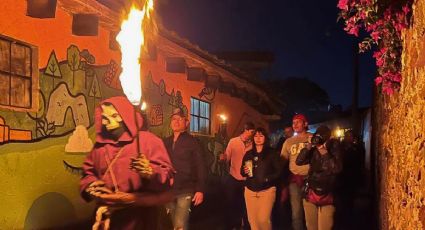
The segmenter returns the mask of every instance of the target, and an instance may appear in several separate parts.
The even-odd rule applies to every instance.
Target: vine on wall
[[[375,79],[375,83],[381,87],[383,93],[390,95],[400,88],[400,84],[402,80],[401,71],[402,67],[401,61],[402,47],[401,31],[409,26],[409,20],[412,4],[412,0],[389,0],[385,1],[379,0],[339,0],[337,7],[340,9],[339,18],[343,19],[345,24],[344,30],[348,33],[357,37],[362,31],[366,32],[366,36],[359,44],[359,52],[364,52],[376,45],[377,49],[373,54],[378,68],[378,73]]]

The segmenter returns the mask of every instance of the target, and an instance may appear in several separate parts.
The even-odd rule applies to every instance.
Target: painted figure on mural
[[[149,132],[140,131],[144,121],[140,113],[136,112],[132,104],[124,97],[113,97],[102,102],[95,112],[96,144],[92,151],[87,157],[83,165],[84,172],[80,184],[80,191],[83,198],[87,201],[95,200],[98,206],[95,223],[92,229],[99,229],[99,227],[115,229],[156,229],[152,224],[157,224],[154,208],[150,207],[166,203],[173,198],[169,191],[170,181],[174,173],[169,157],[161,139]]]

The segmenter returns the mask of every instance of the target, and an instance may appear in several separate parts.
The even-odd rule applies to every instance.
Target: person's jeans
[[[300,187],[295,183],[290,183],[289,186],[289,197],[291,206],[292,214],[292,224],[293,230],[302,230],[304,229],[304,225],[303,216],[304,215],[302,199],[302,188]]]
[[[192,201],[193,195],[192,193],[184,193],[186,194],[181,194],[176,196],[175,200],[171,202],[166,205],[167,211],[170,214],[174,229],[180,229],[187,230],[188,228],[188,223],[190,210]]]
[[[335,207],[333,205],[317,206],[314,204],[309,202],[304,199],[303,202],[306,220],[307,230],[331,230],[333,226],[333,220],[335,211]]]

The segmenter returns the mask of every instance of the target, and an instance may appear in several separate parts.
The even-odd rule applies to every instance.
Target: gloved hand
[[[130,168],[137,171],[140,175],[141,177],[149,179],[152,177],[153,173],[153,169],[150,162],[144,154],[141,154],[141,156],[137,158],[132,158],[132,162],[131,163]]]
[[[101,180],[97,180],[97,181],[92,182],[85,190],[88,194],[94,198],[100,198],[98,197],[102,194],[109,194],[113,192],[105,186],[105,182]]]

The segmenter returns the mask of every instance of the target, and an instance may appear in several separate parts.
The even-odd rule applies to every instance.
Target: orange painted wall
[[[220,93],[217,90],[215,98],[211,103],[211,117],[212,121],[211,128],[212,135],[218,131],[219,123],[219,114],[224,114],[228,117],[227,130],[228,135],[233,136],[238,135],[244,122],[248,120],[253,122],[257,125],[262,126],[268,130],[267,123],[259,112],[251,107],[240,98],[236,98],[226,94]],[[154,82],[157,83],[162,79],[166,82],[166,90],[169,94],[173,88],[182,92],[183,102],[187,107],[190,112],[190,98],[193,97],[200,99],[198,95],[204,87],[204,82],[186,81],[186,74],[178,74],[166,72],[166,66],[165,57],[158,53],[156,62],[150,61],[142,62],[142,76],[146,76],[149,70],[151,71]],[[146,68],[143,68],[143,64],[145,64]]]
[[[57,57],[59,61],[66,59],[66,50],[72,44],[78,46],[80,50],[87,49],[96,57],[96,64],[107,64],[113,58],[118,64],[120,60],[120,52],[109,49],[109,32],[100,26],[98,36],[91,37],[87,36],[76,36],[72,35],[72,16],[67,13],[58,7],[56,11],[56,17],[53,19],[37,19],[26,16],[26,0],[1,0],[0,5],[2,12],[0,15],[0,34],[8,36],[34,45],[39,48],[39,67],[42,68],[46,66],[51,51],[55,50]],[[228,115],[228,134],[231,135],[238,133],[240,119],[248,114],[251,121],[265,126],[266,122],[257,111],[253,109],[240,99],[216,92],[216,99],[212,103],[212,133],[216,132],[218,128],[218,119],[217,115],[222,113]],[[171,92],[173,88],[181,91],[184,103],[190,111],[190,96],[197,96],[204,86],[204,83],[187,81],[186,74],[178,74],[165,72],[165,58],[159,53],[156,61],[143,61],[142,76],[146,76],[147,71],[151,71],[155,82],[158,83],[162,78],[166,83],[167,92]]]
[[[88,49],[96,58],[96,64],[105,64],[109,63],[110,59],[120,60],[120,52],[109,50],[109,32],[100,27],[98,35],[94,37],[82,36],[76,36],[72,35],[72,16],[68,14],[58,7],[56,10],[56,17],[52,19],[39,19],[26,16],[27,0],[0,0],[0,7],[1,11],[0,18],[0,34],[5,35],[34,45],[39,48],[39,66],[44,67],[47,63],[50,54],[53,48],[59,61],[66,59],[66,50],[72,43],[81,49]]]
[[[24,226],[35,226],[39,220],[26,219],[30,213],[40,213],[32,210],[47,209],[46,213],[50,212],[43,203],[45,197],[63,197],[75,213],[75,217],[65,221],[78,221],[85,220],[93,215],[93,207],[82,201],[77,191],[79,176],[72,174],[65,169],[62,163],[65,159],[77,166],[81,165],[84,155],[64,153],[64,147],[68,140],[68,136],[55,138],[48,138],[44,140],[32,143],[9,143],[0,145],[0,180],[4,185],[0,194],[7,194],[0,199],[0,212],[0,228],[11,229],[24,229]],[[77,36],[72,35],[72,16],[57,7],[55,19],[37,19],[26,16],[26,0],[0,0],[0,34],[25,42],[38,47],[38,65],[40,69],[46,67],[50,55],[53,49],[59,61],[66,60],[67,48],[71,45],[76,45],[80,50],[87,49],[96,59],[95,65],[108,64],[112,59],[120,63],[120,52],[109,50],[109,31],[100,27],[98,36],[89,37]],[[228,136],[234,136],[239,133],[241,118],[246,119],[244,114],[248,114],[248,119],[258,124],[266,124],[260,114],[240,99],[223,94],[217,92],[215,99],[211,102],[212,110],[211,134],[213,135],[217,132],[219,124],[218,114],[222,113],[228,115]],[[168,94],[173,89],[181,91],[184,103],[190,111],[190,96],[198,97],[199,92],[203,89],[205,83],[186,81],[186,74],[174,74],[166,72],[165,58],[160,52],[156,61],[143,61],[143,76],[147,76],[147,71],[151,71],[155,84],[164,79]],[[60,220],[63,225],[65,220],[52,218],[50,214],[48,218],[40,218],[40,224],[50,224],[50,219]],[[39,206],[34,204],[43,204]]]

